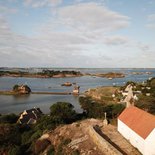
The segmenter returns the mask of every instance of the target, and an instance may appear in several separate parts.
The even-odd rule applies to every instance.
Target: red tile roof
[[[120,120],[135,132],[144,139],[148,138],[147,137],[155,127],[155,116],[144,111],[136,107],[132,106],[132,107],[127,108],[119,115],[118,119]]]

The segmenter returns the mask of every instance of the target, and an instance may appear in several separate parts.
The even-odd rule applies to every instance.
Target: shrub
[[[12,123],[10,124],[15,123],[16,123],[18,119],[19,116],[18,116],[14,114],[10,114],[8,115],[4,115],[0,116],[0,123]]]
[[[56,122],[61,123],[61,122],[68,123],[72,122],[74,119],[75,121],[76,113],[74,109],[74,106],[72,104],[65,102],[58,102],[54,104],[50,107],[50,113],[52,117],[53,117]]]
[[[20,146],[15,146],[11,148],[10,147],[8,154],[9,155],[21,155],[22,153],[20,150]]]

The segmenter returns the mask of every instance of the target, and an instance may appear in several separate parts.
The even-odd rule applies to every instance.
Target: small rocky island
[[[109,72],[107,73],[99,73],[91,75],[94,76],[106,78],[110,79],[117,78],[124,78],[125,76],[125,74],[123,73]]]
[[[7,91],[0,91],[0,95],[26,95],[31,93],[31,89],[26,85],[22,85],[24,84],[20,85],[14,85],[12,89],[13,90]]]
[[[26,85],[15,85],[13,88],[13,92],[16,94],[30,94],[31,93],[31,89]]]

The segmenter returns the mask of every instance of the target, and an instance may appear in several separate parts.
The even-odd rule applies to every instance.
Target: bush
[[[96,102],[95,102],[89,97],[80,97],[79,100],[80,104],[82,108],[86,114],[87,117],[89,118],[93,117],[94,118],[103,118],[104,116],[105,111],[107,113],[107,117],[110,118],[114,118],[116,117],[124,110],[125,106],[121,104],[111,104],[107,105]]]
[[[10,124],[1,124],[0,127],[1,134],[0,135],[0,145],[6,146],[14,144],[15,145],[20,145],[21,141],[21,134],[20,134],[18,126]]]
[[[20,86],[16,84],[16,85],[13,86],[13,91],[18,92],[18,87]]]
[[[20,150],[20,146],[15,146],[13,147],[9,150],[8,155],[21,155],[22,153]]]
[[[54,119],[57,123],[61,123],[62,122],[67,123],[71,123],[74,119],[75,121],[76,113],[74,109],[74,106],[72,104],[65,102],[58,102],[54,104],[50,107],[50,114]]]
[[[8,115],[4,115],[0,116],[0,123],[12,123],[10,124],[15,123],[16,123],[18,119],[19,116],[18,116],[14,114],[10,114]]]

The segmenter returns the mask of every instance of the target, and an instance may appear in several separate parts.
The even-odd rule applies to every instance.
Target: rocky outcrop
[[[100,73],[94,74],[93,76],[101,77],[110,79],[117,78],[124,78],[125,76],[126,75],[122,73],[110,72],[108,73],[104,73],[106,74]]]
[[[118,89],[120,88],[117,87],[97,87],[99,88],[87,89],[89,90],[85,92],[85,95],[90,97],[96,100],[107,103],[110,102],[111,102],[111,103],[115,101],[113,100],[117,100],[118,93]],[[112,96],[115,95],[115,97]]]
[[[31,90],[27,85],[15,85],[13,88],[13,92],[17,93],[18,94],[30,94]]]

